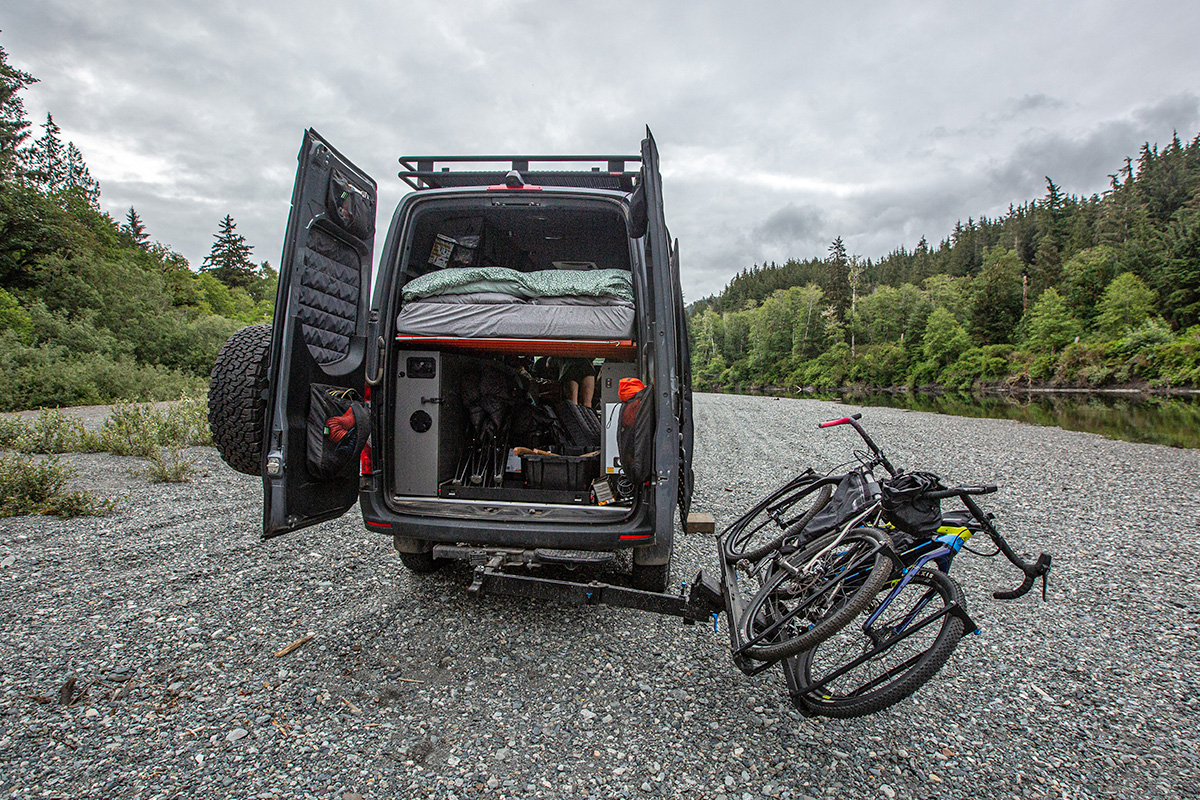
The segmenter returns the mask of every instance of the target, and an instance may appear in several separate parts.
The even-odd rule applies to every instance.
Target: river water
[[[851,405],[894,407],[959,416],[1018,420],[1026,423],[1094,433],[1120,440],[1168,445],[1181,448],[1200,448],[1200,395],[1164,397],[1134,393],[1052,393],[1042,392],[1014,395],[989,395],[966,393],[912,393],[908,394],[874,393],[867,394],[837,393],[800,394],[785,392],[765,392],[772,395],[833,400]]]

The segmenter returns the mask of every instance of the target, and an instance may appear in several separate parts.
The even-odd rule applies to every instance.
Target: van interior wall
[[[478,237],[469,261],[457,266],[498,266],[525,272],[555,268],[555,263],[591,264],[598,269],[630,269],[629,239],[624,218],[612,205],[559,200],[531,213],[526,200],[522,206],[482,205],[477,201],[438,206],[421,212],[415,221],[410,258],[402,272],[410,279],[440,268],[425,257],[433,252],[438,235],[457,239]]]

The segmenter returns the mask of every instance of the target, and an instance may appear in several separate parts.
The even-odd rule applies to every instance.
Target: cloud
[[[814,207],[798,207],[793,203],[790,203],[769,215],[755,230],[756,238],[772,243],[788,245],[798,241],[806,241],[822,228],[822,218],[819,210]]]
[[[1154,104],[1136,109],[1132,115],[1142,128],[1156,133],[1155,137],[1147,137],[1147,141],[1161,136],[1161,132],[1169,127],[1174,131],[1196,131],[1200,126],[1200,97],[1193,93],[1185,92],[1166,97]]]
[[[1062,110],[1066,105],[1062,100],[1050,97],[1043,93],[1039,92],[1034,94],[1026,94],[1019,98],[1007,102],[1005,117],[1009,119],[1034,112],[1046,110]]]
[[[1037,131],[1021,141],[1007,157],[987,170],[990,185],[998,192],[1007,191],[1017,201],[1039,197],[1045,187],[1045,177],[1050,177],[1067,192],[1086,195],[1103,190],[1107,184],[1107,176],[1121,168],[1124,158],[1136,156],[1142,144],[1169,141],[1165,133],[1172,130],[1196,130],[1200,123],[1200,99],[1194,94],[1180,94],[1164,98],[1155,103],[1134,108],[1127,115],[1103,121],[1076,135]]]

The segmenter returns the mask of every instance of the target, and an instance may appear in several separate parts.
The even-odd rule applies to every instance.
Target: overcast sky
[[[384,218],[407,188],[396,177],[398,155],[428,153],[634,153],[648,123],[660,148],[668,224],[680,241],[686,299],[718,292],[733,274],[755,263],[825,255],[830,241],[840,234],[851,252],[871,257],[947,236],[956,219],[1001,214],[1012,204],[1043,195],[1045,174],[1070,193],[1096,193],[1144,141],[1167,143],[1175,129],[1185,141],[1200,132],[1200,4],[1188,2],[740,2],[476,2],[208,3],[39,0],[9,4],[0,14],[0,41],[14,64],[42,80],[24,93],[28,116],[39,124],[47,112],[83,153],[102,190],[102,207],[120,220],[134,204],[152,236],[200,266],[223,215],[231,213],[259,259],[278,265],[301,134],[311,125],[378,181]]]

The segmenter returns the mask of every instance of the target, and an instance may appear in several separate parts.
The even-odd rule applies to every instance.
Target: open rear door
[[[307,427],[312,387],[317,384],[363,392],[376,206],[376,183],[310,129],[304,134],[282,257],[271,343],[267,417],[269,426],[264,470],[264,539],[340,516],[356,501],[358,486],[357,462],[331,479],[314,478],[307,467]]]
[[[679,443],[679,468],[678,503],[681,527],[686,530],[694,482],[692,463],[694,440],[694,431],[692,413],[692,379],[690,363],[690,344],[687,326],[687,319],[682,296],[679,261],[679,244],[676,238],[671,251],[670,262],[676,313],[675,325],[677,337],[676,353],[679,379],[678,403]]]
[[[635,563],[648,564],[668,563],[673,541],[673,511],[679,503],[681,418],[678,330],[683,321],[677,319],[678,310],[672,275],[670,239],[665,221],[657,147],[648,127],[642,144],[642,178],[646,201],[648,222],[645,237],[645,248],[652,291],[652,367],[655,383],[655,456],[656,474],[655,497],[655,545],[635,553]]]

